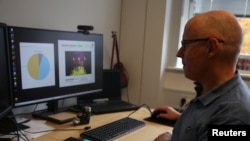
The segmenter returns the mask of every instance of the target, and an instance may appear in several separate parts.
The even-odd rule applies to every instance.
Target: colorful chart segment
[[[46,57],[42,54],[35,54],[31,56],[28,62],[28,71],[31,77],[36,80],[42,80],[48,76],[50,68],[50,65],[48,60],[47,57]]]

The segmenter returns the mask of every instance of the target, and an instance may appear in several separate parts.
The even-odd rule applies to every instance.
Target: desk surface
[[[80,129],[78,130],[57,131],[55,131],[51,132],[47,134],[41,136],[37,138],[32,139],[32,141],[62,141],[68,137],[72,137],[79,138],[80,133],[84,132],[84,127],[89,126],[91,126],[91,128],[94,128],[122,118],[127,116],[133,111],[127,111],[125,112],[112,113],[106,114],[96,115],[92,115],[90,122],[88,125],[83,125],[73,126],[72,123],[61,124],[61,125],[50,122],[45,122],[45,124],[52,127],[56,129]],[[141,108],[129,117],[144,121],[146,124],[145,126],[139,129],[117,139],[115,140],[118,141],[139,140],[147,141],[151,141],[158,136],[158,135],[167,131],[171,132],[172,131],[172,127],[162,125],[155,123],[150,122],[143,120],[146,117],[150,116],[150,115],[149,111],[145,108]],[[33,128],[37,128],[35,127],[30,127]]]

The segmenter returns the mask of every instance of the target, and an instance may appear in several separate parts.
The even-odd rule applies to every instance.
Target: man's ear
[[[207,41],[209,42],[208,51],[209,55],[212,56],[213,56],[218,53],[219,47],[219,43],[217,39],[215,38],[211,38]]]

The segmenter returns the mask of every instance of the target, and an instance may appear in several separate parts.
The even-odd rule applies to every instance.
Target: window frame
[[[179,30],[179,39],[176,41],[178,45],[177,51],[181,45],[182,34],[184,30],[184,27],[186,23],[192,16],[196,14],[194,9],[195,7],[195,1],[193,0],[182,0],[182,7],[181,20]],[[167,63],[166,67],[166,71],[179,71],[177,72],[183,71],[182,66],[181,59],[175,56],[173,56],[177,58],[173,61],[175,62],[172,61],[172,63]],[[244,77],[249,77],[250,79],[250,66],[249,69],[245,70],[243,70],[239,69],[240,75]],[[239,59],[245,59],[250,61],[250,54],[248,55],[246,55],[240,54]],[[246,15],[246,11],[244,14],[235,14],[235,16],[240,18],[241,17],[248,17],[250,20],[250,14],[248,15]],[[167,54],[173,57],[172,58],[174,57],[172,56],[176,54],[170,53]],[[210,7],[211,8],[212,8],[211,4]],[[250,10],[249,11],[250,13]]]

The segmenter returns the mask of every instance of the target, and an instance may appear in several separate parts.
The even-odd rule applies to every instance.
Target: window
[[[188,19],[190,19],[193,15],[207,11],[215,9],[223,9],[228,10],[235,14],[238,17],[239,21],[243,28],[244,32],[244,39],[243,44],[240,55],[239,61],[237,66],[244,75],[246,73],[250,75],[250,1],[248,4],[248,0],[189,0],[188,3],[184,0],[183,5],[184,5],[183,7],[180,31],[180,33],[179,42],[182,38],[182,35],[184,26]],[[178,57],[176,65],[177,68],[182,68],[181,60]]]

